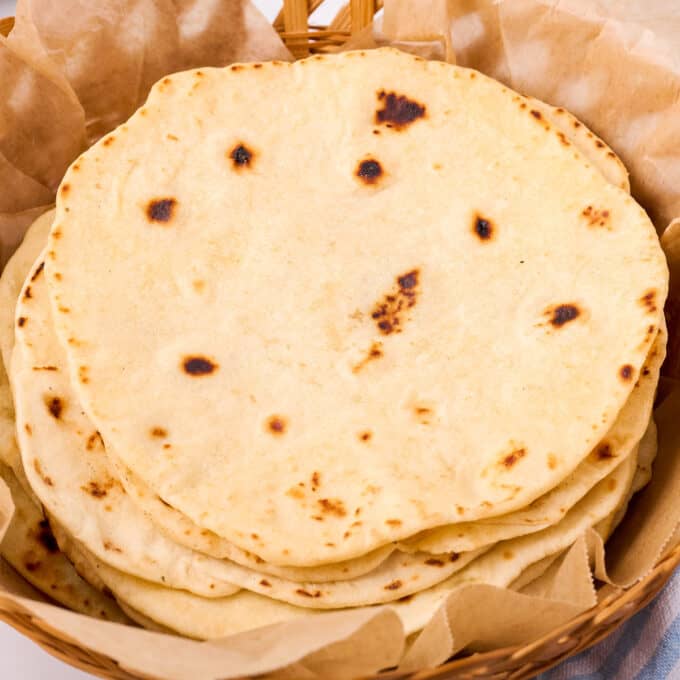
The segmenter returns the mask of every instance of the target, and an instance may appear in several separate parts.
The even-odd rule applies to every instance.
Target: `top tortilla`
[[[57,328],[79,396],[112,453],[159,496],[200,525],[275,564],[308,566],[348,559],[437,525],[499,515],[526,505],[564,479],[607,432],[629,395],[660,324],[668,272],[654,228],[642,209],[622,190],[611,185],[539,111],[498,83],[475,72],[386,49],[315,58],[293,64],[274,63],[187,72],[161,80],[134,118],[84,154],[70,169],[60,190],[46,268]],[[261,100],[274,99],[281,115],[273,122]]]

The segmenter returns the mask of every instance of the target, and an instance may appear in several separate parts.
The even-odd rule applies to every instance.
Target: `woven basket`
[[[389,674],[393,680],[440,680],[479,678],[490,680],[519,680],[533,677],[575,654],[595,644],[644,607],[658,594],[680,563],[680,544],[658,562],[650,574],[627,590],[617,591],[602,599],[598,605],[548,634],[528,644],[500,649],[455,660],[433,670],[410,674]],[[382,7],[382,0],[353,0],[339,12],[329,26],[311,25],[308,18],[325,0],[284,0],[284,7],[273,24],[290,50],[297,58],[330,50],[345,43],[349,36],[370,24],[376,11]],[[122,670],[114,660],[68,641],[33,617],[15,609],[10,603],[0,599],[0,619],[37,643],[50,654],[73,666],[97,676],[117,680],[141,680],[141,677]],[[0,19],[0,34],[7,35],[13,26],[14,18]]]

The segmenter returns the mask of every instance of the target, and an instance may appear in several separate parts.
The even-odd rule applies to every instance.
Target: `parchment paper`
[[[671,341],[657,416],[660,446],[651,484],[638,496],[604,553],[601,539],[590,530],[566,552],[540,570],[518,591],[470,584],[455,591],[419,637],[405,641],[399,620],[388,606],[342,611],[274,626],[206,644],[90,619],[40,601],[5,564],[0,569],[0,596],[70,640],[112,658],[129,671],[159,678],[197,680],[264,675],[269,678],[351,678],[397,667],[388,677],[439,664],[461,650],[482,650],[534,640],[595,604],[598,598],[637,581],[680,537],[680,387],[680,304],[680,222],[665,228],[680,212],[680,15],[674,0],[385,0],[384,19],[351,39],[350,46],[368,48],[388,43],[432,59],[444,59],[482,70],[518,90],[572,110],[619,152],[631,171],[633,191],[655,220],[671,269],[671,296],[667,308]],[[63,171],[82,149],[123,120],[142,102],[151,83],[164,73],[183,67],[290,56],[260,15],[244,0],[102,0],[96,4],[72,0],[19,0],[17,29],[8,40],[0,40],[0,257],[4,263],[29,223],[48,207]],[[11,501],[0,481],[0,535],[11,512]]]

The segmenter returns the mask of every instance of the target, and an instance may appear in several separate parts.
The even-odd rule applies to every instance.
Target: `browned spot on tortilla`
[[[271,587],[271,583],[265,579],[261,579],[263,580],[260,580],[260,585],[261,585],[265,587]]]
[[[387,519],[385,522],[388,526],[397,527],[401,526],[402,525],[402,521],[398,519]]]
[[[23,327],[25,324],[27,320],[27,318],[25,317],[19,317],[18,321],[17,319],[17,324],[19,327]]]
[[[613,478],[611,478],[608,482],[608,489],[611,491],[615,490],[615,489],[617,486],[617,480]]]
[[[366,355],[361,361],[352,368],[352,373],[359,373],[367,364],[380,358],[383,356],[382,342],[373,342]]]
[[[654,289],[650,289],[640,298],[640,302],[645,309],[646,309],[648,313],[656,313],[658,309],[656,299],[657,291]],[[655,329],[652,325],[652,331],[647,331],[651,334]]]
[[[60,188],[60,192],[61,196],[65,196],[69,193],[71,188],[70,184],[66,183],[63,183]]]
[[[163,449],[167,449],[166,450],[171,448],[171,444],[167,443],[163,444]]]
[[[282,436],[286,431],[288,426],[287,421],[283,416],[277,415],[273,415],[268,418],[266,425],[266,429],[272,434],[276,436]]]
[[[287,496],[297,499],[302,499],[305,495],[304,491],[297,486],[292,486],[286,493]]]
[[[360,433],[359,434],[359,439],[363,442],[369,442],[372,437],[372,432],[370,431],[364,431]]]
[[[261,63],[255,63],[254,65],[253,63],[253,68],[258,69],[262,68],[263,66],[263,64]]]
[[[521,447],[514,450],[510,453],[504,456],[501,461],[501,464],[508,469],[513,467],[519,460],[525,457],[527,452],[525,448]]]
[[[557,458],[554,453],[549,453],[547,458],[548,462],[548,467],[553,470],[557,468],[558,463]]]
[[[504,559],[509,560],[514,558],[514,554],[511,550],[507,550],[503,552],[503,557]]]
[[[544,313],[549,319],[549,323],[555,328],[561,328],[566,324],[577,319],[581,312],[579,306],[573,303],[565,303],[549,307]]]
[[[324,521],[324,517],[323,517],[319,515],[313,515],[310,517],[316,521]]]
[[[605,460],[612,459],[614,456],[611,446],[608,442],[603,442],[598,445],[595,452],[595,455],[598,460]]]
[[[520,105],[520,108],[524,110],[525,109],[526,109],[528,105],[527,104],[526,102],[522,102]]]
[[[611,229],[611,214],[609,210],[605,209],[598,209],[591,205],[589,205],[580,213],[590,227],[598,227]]]
[[[616,154],[612,151],[608,151],[607,154],[608,157],[616,159],[617,158]]]
[[[110,136],[103,140],[102,144],[106,147],[107,147],[114,143],[115,139],[115,135],[110,135]]]
[[[321,476],[320,472],[316,471],[314,471],[311,477],[311,481],[312,491],[316,491],[321,484]]]
[[[396,278],[397,287],[388,294],[384,296],[382,300],[375,304],[371,313],[371,317],[375,322],[380,333],[384,335],[402,332],[402,325],[408,320],[405,316],[406,311],[416,305],[420,293],[418,289],[420,274],[419,269],[414,269]]]
[[[349,525],[353,528],[355,528],[363,525],[362,521],[358,520]]]
[[[111,542],[110,541],[106,541],[102,544],[105,550],[120,553],[124,552],[121,549]]]
[[[50,414],[56,419],[60,419],[65,408],[65,402],[59,397],[46,394],[44,397],[44,402]]]
[[[55,554],[59,552],[59,547],[50,527],[48,520],[41,520],[38,525],[36,536],[38,541],[48,553]]]
[[[564,133],[558,130],[557,135],[559,139],[562,144],[563,145],[567,147],[571,145],[570,141],[568,139]]]
[[[425,560],[425,564],[431,566],[443,567],[445,563],[441,560],[434,558],[427,558],[429,559]]]
[[[32,294],[31,287],[29,286],[25,288],[24,295],[23,294],[24,299],[30,299],[32,298]]]
[[[600,149],[605,147],[605,145],[602,141],[598,139],[595,143],[598,148],[600,148]]]
[[[88,376],[89,368],[86,366],[79,366],[78,373],[80,382],[84,384],[88,384],[89,382],[89,374]]]
[[[426,106],[403,95],[398,94],[395,92],[387,92],[382,90],[377,93],[378,100],[383,103],[383,108],[376,111],[375,118],[376,124],[388,124],[393,129],[400,131],[426,115]]]
[[[42,261],[35,271],[31,277],[32,282],[36,280],[44,270],[45,263],[46,262]]]
[[[30,436],[32,435],[32,427],[29,425],[31,424],[26,423],[24,426],[24,428],[27,434]]]
[[[63,277],[62,278],[62,274],[58,272],[55,272],[54,274],[54,278],[59,281],[61,281]]]
[[[456,508],[456,510],[459,515],[463,515],[465,513],[465,509],[461,506],[457,505]]]
[[[304,597],[311,598],[317,598],[321,597],[322,593],[318,590],[311,592],[308,591],[304,589],[297,589],[295,592],[300,595]]]
[[[166,138],[171,141],[179,141],[179,139],[176,135],[169,133],[167,135],[166,133]]]
[[[212,360],[202,356],[188,356],[183,359],[182,366],[183,370],[189,375],[196,377],[201,377],[213,374],[218,369],[218,365]]]
[[[86,445],[86,449],[89,451],[93,450],[94,448],[98,446],[103,449],[104,445],[101,435],[98,431],[96,431],[90,435],[87,440]]]
[[[239,64],[235,64],[230,67],[230,70],[235,72],[243,69],[243,66]]]
[[[197,293],[201,293],[204,289],[205,287],[205,282],[201,280],[195,280],[193,281],[192,282],[192,286]]]
[[[380,135],[380,130],[376,129],[375,129],[371,132],[375,135]]]
[[[474,234],[482,241],[489,241],[493,239],[496,231],[494,223],[490,219],[479,214],[475,214],[472,229]]]
[[[634,369],[632,365],[626,364],[619,369],[619,375],[622,380],[628,382],[633,378],[634,373]]]
[[[58,368],[55,366],[48,365],[46,366],[36,366],[32,367],[33,372],[34,371],[58,371]]]
[[[169,223],[173,218],[178,204],[176,199],[171,197],[152,199],[148,204],[146,212],[149,221],[159,223]]]
[[[339,517],[343,517],[347,514],[346,509],[342,500],[334,498],[330,499],[319,499],[317,502],[321,509],[322,513],[334,515]]]
[[[383,169],[379,161],[373,158],[369,158],[360,162],[355,172],[356,177],[364,183],[368,185],[376,185],[384,173]]]
[[[167,437],[167,432],[168,431],[161,427],[155,427],[150,430],[150,432],[151,436],[157,438],[163,438]]]
[[[402,587],[403,583],[400,579],[395,579],[384,587],[385,590],[396,590]]]
[[[650,373],[651,372],[649,368],[648,367],[644,367],[642,371],[642,375],[644,376],[648,376]]]
[[[54,487],[54,483],[50,476],[45,474],[40,463],[39,459],[33,459],[33,466],[35,471],[45,484],[50,487]]]
[[[115,479],[110,478],[104,482],[95,481],[91,481],[86,485],[81,486],[81,490],[87,493],[93,497],[99,499],[106,497],[109,491],[113,489],[118,483]],[[168,504],[160,499],[160,500],[166,505]]]
[[[232,148],[232,149],[229,153],[229,157],[232,161],[232,166],[234,169],[239,170],[252,167],[255,155],[253,151],[243,143],[239,143]]]
[[[404,596],[398,599],[397,602],[407,602],[413,599],[414,594],[409,594],[411,595]]]
[[[538,120],[542,120],[542,115],[540,111],[533,109],[530,112],[533,117]]]

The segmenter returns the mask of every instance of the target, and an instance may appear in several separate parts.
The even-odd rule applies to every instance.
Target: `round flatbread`
[[[667,288],[667,267],[651,220],[629,195],[608,183],[581,153],[523,99],[482,74],[388,50],[375,50],[280,64],[188,72],[165,79],[154,88],[146,106],[72,165],[61,187],[46,267],[57,329],[68,356],[73,384],[107,447],[155,492],[197,524],[274,564],[309,566],[345,560],[434,526],[504,514],[527,505],[568,476],[607,433],[631,392],[659,327]],[[275,98],[282,111],[297,113],[274,120],[257,104],[264,98]]]

